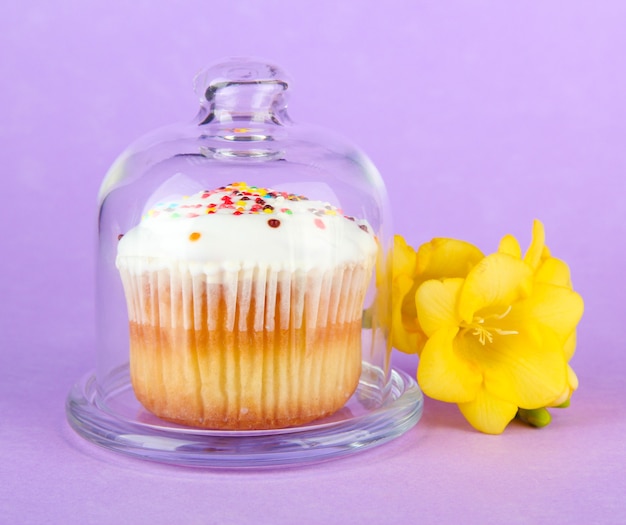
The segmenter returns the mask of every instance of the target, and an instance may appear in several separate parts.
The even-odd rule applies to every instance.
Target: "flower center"
[[[475,316],[470,324],[464,323],[463,326],[463,330],[472,330],[471,334],[478,337],[479,342],[483,345],[493,342],[493,334],[495,333],[499,335],[516,335],[520,333],[515,330],[505,330],[495,326],[490,325],[491,322],[501,320],[509,314],[511,310],[511,305],[501,314],[492,314],[484,316]]]

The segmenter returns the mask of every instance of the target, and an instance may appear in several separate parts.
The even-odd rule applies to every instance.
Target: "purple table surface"
[[[624,301],[626,130],[626,3],[621,0],[530,2],[405,0],[349,2],[316,1],[158,2],[31,0],[0,5],[0,130],[2,175],[0,309],[0,523],[139,523],[291,524],[466,523],[626,523],[626,408]],[[543,219],[552,252],[570,263],[576,286],[587,302],[574,363],[581,385],[569,409],[556,412],[552,425],[539,431],[514,423],[501,436],[485,436],[469,428],[455,407],[427,399],[422,422],[396,441],[348,458],[304,468],[258,472],[222,472],[171,467],[125,458],[81,440],[65,422],[64,399],[74,381],[95,366],[93,271],[97,188],[109,164],[129,142],[155,126],[190,119],[196,110],[190,79],[200,68],[228,55],[260,55],[282,65],[296,81],[289,109],[295,121],[326,125],[353,139],[370,155],[387,181],[397,230],[414,246],[438,235],[470,240],[486,251],[494,250],[501,235],[511,232],[528,244],[532,218]],[[414,374],[417,358],[399,355],[395,365]]]

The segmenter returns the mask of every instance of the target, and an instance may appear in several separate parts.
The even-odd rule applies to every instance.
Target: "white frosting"
[[[132,274],[168,269],[218,277],[223,272],[230,273],[261,266],[273,271],[309,271],[314,269],[322,271],[344,265],[364,264],[371,268],[376,255],[377,244],[370,225],[365,221],[345,216],[340,210],[324,202],[307,200],[303,197],[262,188],[250,187],[243,183],[236,183],[217,190],[204,191],[178,201],[159,203],[144,216],[140,224],[130,230],[119,240],[116,265]]]

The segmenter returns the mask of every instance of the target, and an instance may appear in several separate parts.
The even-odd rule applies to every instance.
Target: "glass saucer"
[[[66,407],[69,424],[84,438],[105,448],[140,459],[185,466],[220,468],[252,469],[303,465],[346,456],[384,443],[399,436],[414,426],[420,418],[423,410],[423,396],[415,380],[401,370],[392,369],[390,385],[384,397],[378,388],[380,370],[363,362],[363,372],[357,389],[346,405],[338,412],[329,417],[298,427],[270,430],[242,431],[219,431],[185,427],[164,421],[147,412],[135,398],[130,382],[127,366],[121,367],[114,374],[113,385],[103,399],[98,392],[95,375],[89,374],[76,384],[68,395]]]

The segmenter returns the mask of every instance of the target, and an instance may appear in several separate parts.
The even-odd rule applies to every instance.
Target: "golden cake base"
[[[161,328],[134,322],[130,322],[130,369],[133,388],[138,399],[144,407],[159,417],[179,424],[209,429],[273,429],[299,425],[332,414],[343,406],[357,387],[361,371],[361,331],[360,320],[306,331],[306,327],[299,329],[267,331],[238,331],[173,328]]]

